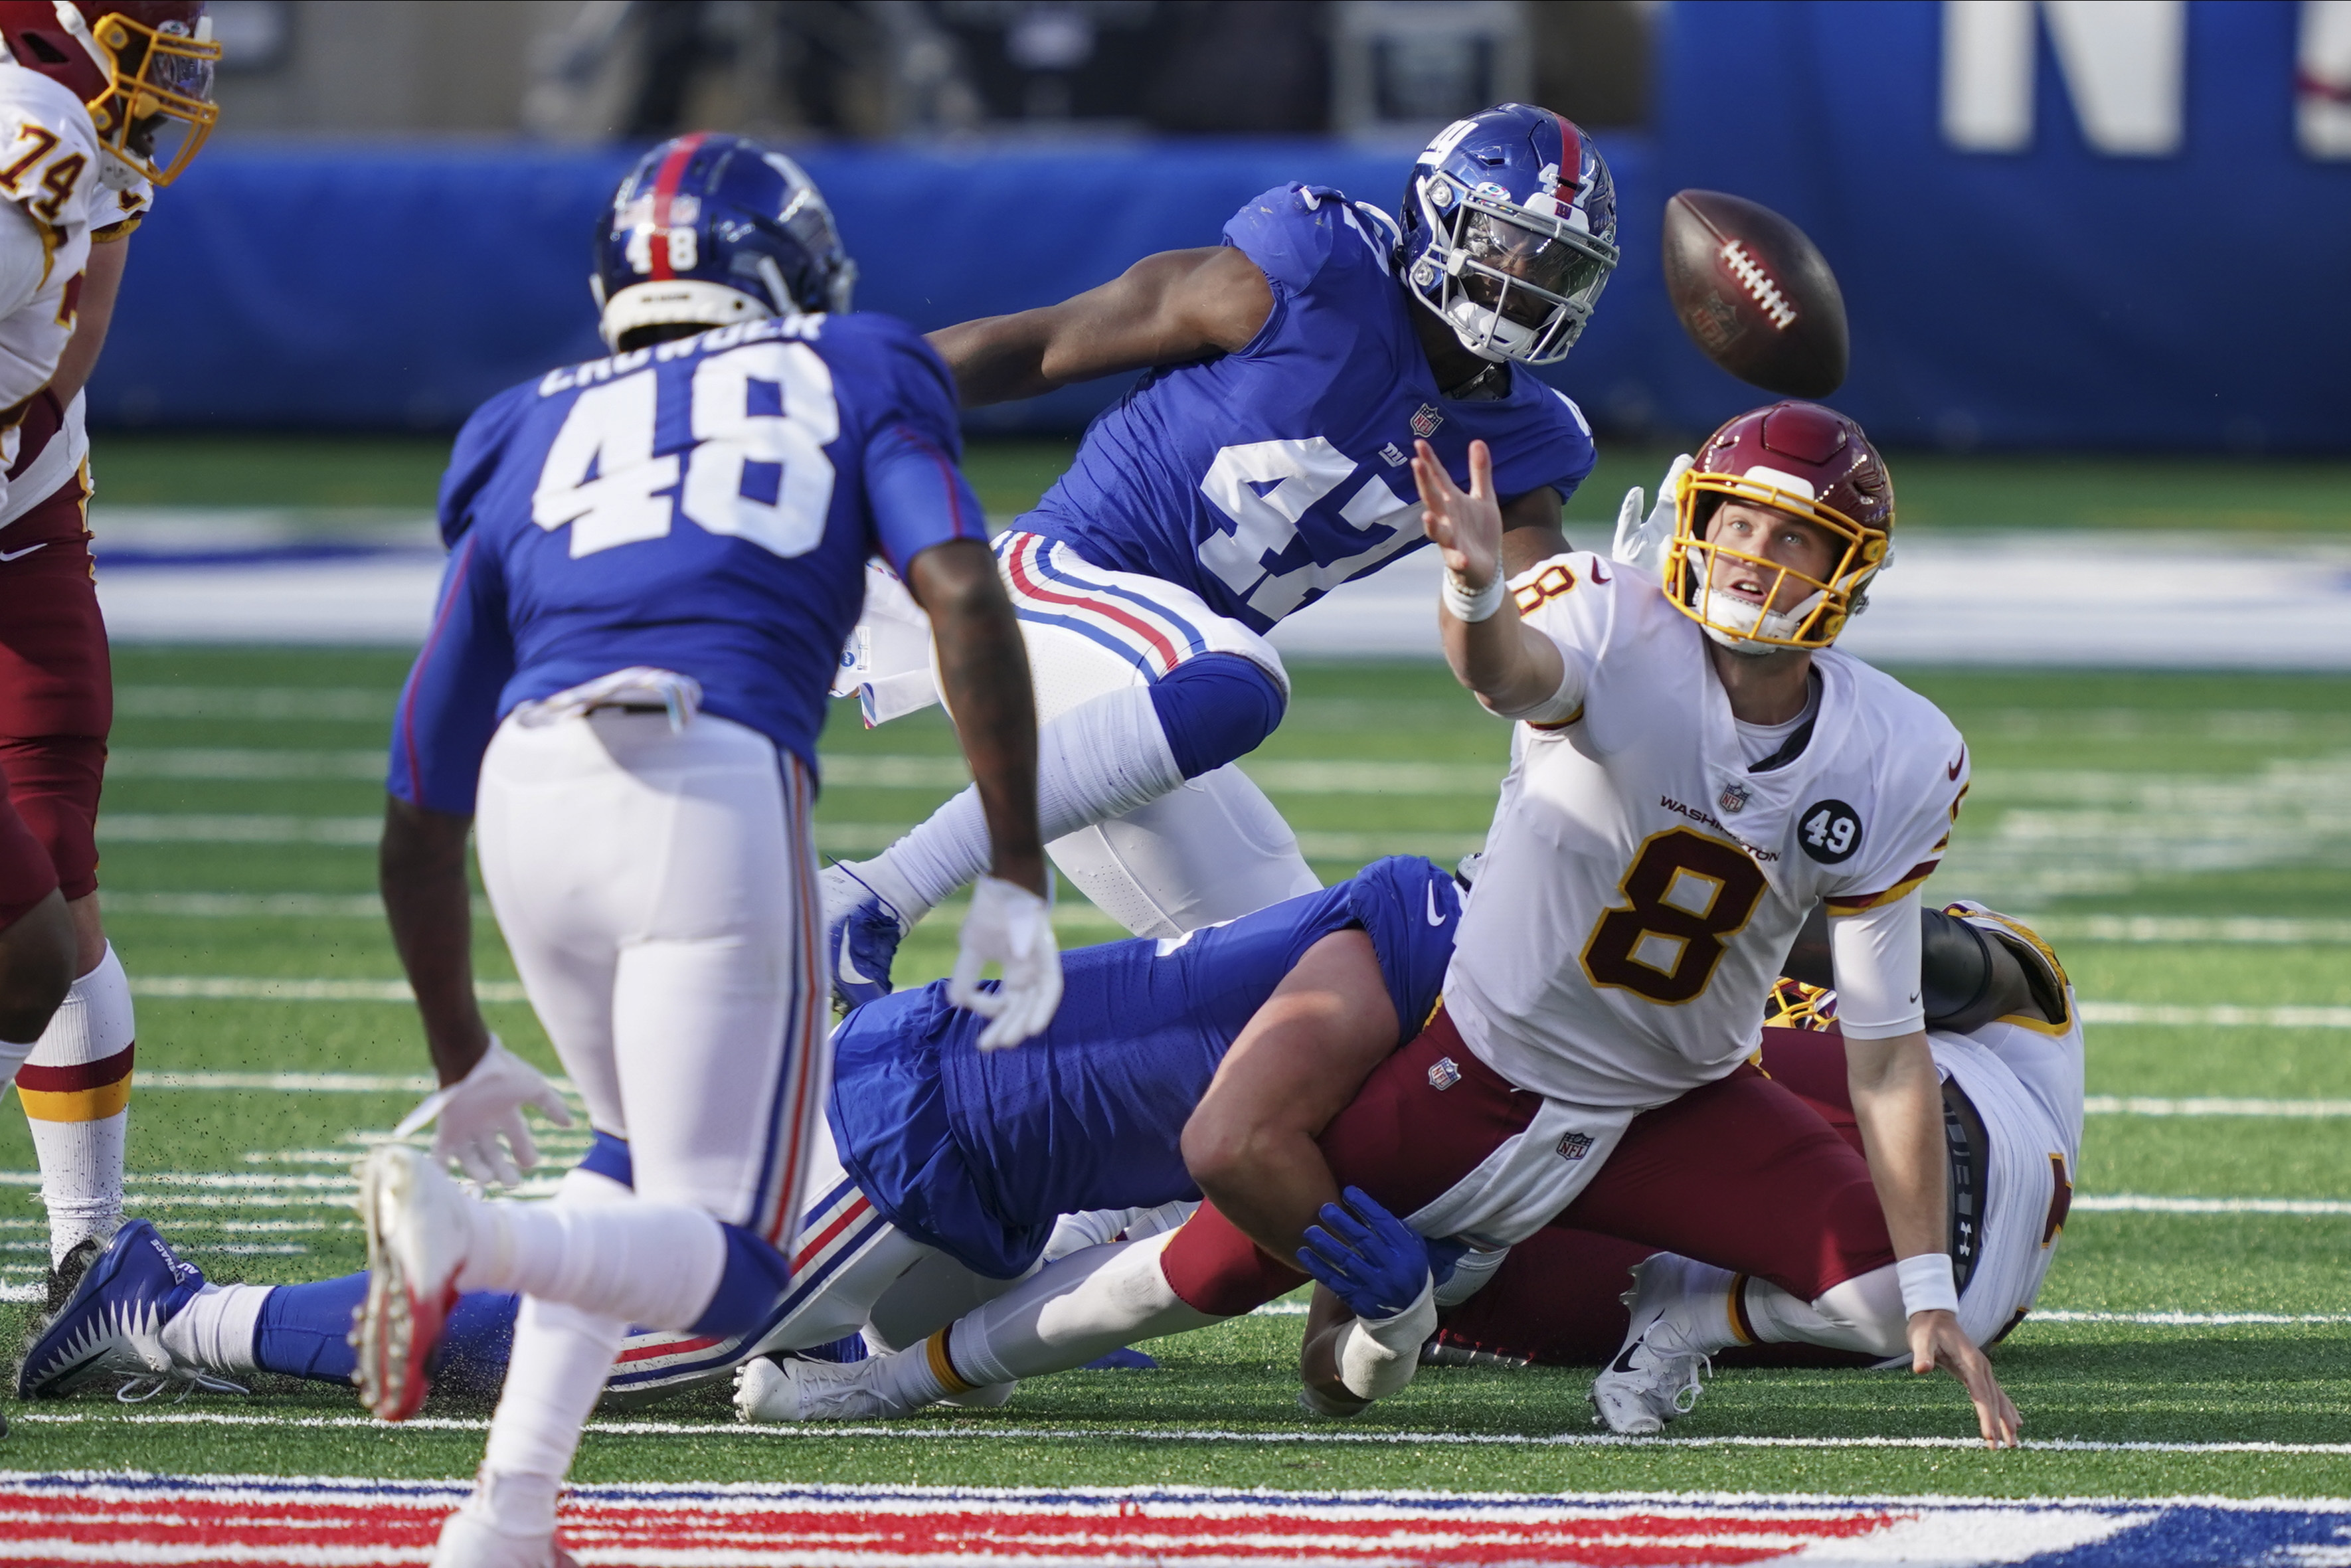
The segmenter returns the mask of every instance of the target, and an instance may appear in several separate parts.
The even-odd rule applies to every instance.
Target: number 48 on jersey
[[[692,373],[687,417],[691,445],[656,453],[662,384],[651,365],[590,387],[579,394],[549,450],[532,497],[532,521],[549,532],[569,524],[572,559],[670,534],[679,517],[710,533],[739,537],[785,559],[804,554],[822,539],[836,474],[823,449],[839,436],[839,416],[831,370],[805,343],[768,341],[742,346],[700,360]],[[613,361],[646,362],[653,350]]]

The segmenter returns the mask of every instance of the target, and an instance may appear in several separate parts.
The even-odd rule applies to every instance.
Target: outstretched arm
[[[1259,267],[1236,247],[1216,246],[1158,253],[1140,260],[1116,279],[1053,306],[962,323],[927,335],[955,376],[961,402],[967,408],[1035,396],[1071,383],[1159,364],[1176,363],[1243,349],[1261,329],[1272,308],[1271,287]]]
[[[1423,522],[1427,537],[1440,548],[1448,574],[1460,592],[1489,601],[1467,619],[1450,601],[1441,601],[1438,624],[1447,660],[1458,679],[1494,713],[1511,717],[1537,710],[1560,693],[1566,667],[1557,646],[1547,637],[1522,623],[1503,586],[1504,516],[1494,494],[1490,449],[1481,440],[1469,445],[1471,487],[1467,493],[1456,486],[1426,441],[1417,442],[1413,468],[1424,507]]]

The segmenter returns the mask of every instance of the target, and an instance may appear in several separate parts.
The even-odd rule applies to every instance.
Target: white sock
[[[503,1532],[530,1538],[553,1531],[556,1500],[586,1421],[601,1392],[629,1325],[625,1318],[603,1316],[528,1296],[520,1307],[502,1395],[492,1421],[475,1495]]]
[[[272,1288],[243,1284],[207,1285],[161,1329],[161,1343],[178,1359],[221,1375],[244,1376],[259,1373],[255,1343],[260,1312]]]
[[[43,1197],[47,1209],[53,1265],[86,1237],[110,1238],[121,1224],[128,1111],[135,1030],[132,1000],[126,974],[110,943],[98,965],[76,981],[16,1077],[43,1176]]]
[[[475,1228],[456,1282],[459,1290],[514,1291],[657,1331],[691,1328],[707,1308],[721,1281],[727,1249],[724,1228],[708,1212],[687,1206],[641,1201],[584,1204],[566,1191],[551,1200],[477,1202],[465,1206]]]
[[[1184,780],[1158,718],[1148,687],[1134,686],[1096,696],[1040,727],[1039,736],[1038,800],[1042,838],[1048,842],[1096,823],[1123,816],[1180,786]],[[975,785],[950,800],[880,856],[851,866],[912,924],[956,890],[977,879],[991,862],[991,843]]]
[[[1161,1269],[1160,1256],[1176,1233],[1171,1231],[1144,1239],[1081,1251],[1054,1264],[942,1331],[950,1371],[967,1386],[987,1385],[1076,1367],[1135,1341],[1201,1327],[1226,1320],[1199,1312],[1176,1296]]]
[[[1732,1309],[1732,1289],[1741,1278],[1729,1270],[1684,1259],[1677,1260],[1681,1287],[1660,1317],[1687,1348],[1705,1354],[1745,1342],[1745,1336]]]
[[[444,1525],[442,1542],[445,1546],[455,1535],[463,1542],[462,1520],[467,1515],[487,1523],[495,1533],[533,1542],[553,1535],[556,1504],[561,1487],[560,1479],[536,1474],[501,1473],[486,1462],[477,1473],[475,1489]],[[444,1553],[436,1552],[434,1561],[444,1561]]]
[[[1883,1356],[1900,1354],[1907,1350],[1907,1322],[1896,1269],[1890,1265],[1837,1284],[1809,1304],[1763,1281],[1749,1278],[1744,1288],[1747,1314],[1759,1340],[1768,1343],[1802,1343]]]

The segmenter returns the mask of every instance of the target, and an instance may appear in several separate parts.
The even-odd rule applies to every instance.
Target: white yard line
[[[1006,1417],[999,1424],[944,1426],[920,1420],[896,1425],[697,1423],[638,1420],[592,1420],[586,1429],[600,1434],[816,1439],[871,1437],[928,1442],[1071,1440],[1303,1446],[1698,1448],[1976,1450],[1983,1445],[1972,1436],[1814,1437],[1729,1436],[1630,1437],[1592,1433],[1504,1434],[1345,1430],[1116,1427],[1076,1428],[1024,1426]],[[196,1411],[138,1413],[19,1411],[11,1421],[41,1425],[182,1426],[307,1429],[386,1429],[385,1425],[362,1416],[331,1416]],[[2027,1438],[2023,1448],[2048,1452],[2351,1456],[2351,1443],[2286,1443],[2260,1441],[2163,1442]],[[399,1425],[407,1430],[481,1433],[489,1426],[486,1419],[417,1416]]]
[[[114,688],[113,707],[117,716],[149,718],[217,718],[389,722],[398,695],[393,689],[369,687],[282,687],[119,685]]]
[[[342,979],[204,976],[132,976],[130,985],[133,996],[163,998],[413,1003],[413,993],[404,980]],[[520,1003],[528,999],[520,982],[482,981],[475,984],[476,998],[486,1003]]]
[[[2335,1119],[2351,1117],[2351,1099],[2248,1099],[2212,1097],[2167,1098],[2138,1096],[2092,1095],[2085,1097],[2084,1108],[2086,1114],[2163,1117],[2205,1117],[2226,1116],[2300,1119]]]
[[[2351,1323],[2351,1313],[2312,1313],[2292,1314],[2264,1312],[2118,1312],[2035,1308],[2026,1321],[2032,1323],[2118,1323],[2156,1326],[2213,1326],[2335,1324]]]
[[[2250,1027],[2338,1030],[2351,1029],[2351,1006],[2291,1006],[2260,1007],[2231,1005],[2187,1006],[2084,1000],[2080,1005],[2082,1019],[2089,1024],[2196,1027]]]
[[[2051,942],[2095,942],[2134,944],[2309,945],[2317,946],[2351,945],[2351,920],[2095,915],[2039,915],[2028,921],[2034,930]]]
[[[2307,1217],[2351,1216],[2351,1200],[2308,1198],[2223,1197],[2126,1194],[2105,1195],[2076,1195],[2071,1201],[2071,1212],[2116,1212],[2185,1215],[2233,1215],[2254,1214]]]

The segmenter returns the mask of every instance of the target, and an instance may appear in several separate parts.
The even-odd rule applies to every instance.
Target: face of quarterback
[[[1752,603],[1762,603],[1771,578],[1779,577],[1767,611],[1780,613],[1794,609],[1817,591],[1813,584],[1826,581],[1840,555],[1836,543],[1827,530],[1804,518],[1759,504],[1732,500],[1721,505],[1708,523],[1706,539],[1731,550],[1789,569],[1792,575],[1781,577],[1751,562],[1723,552],[1712,552],[1708,587]],[[1800,580],[1793,573],[1800,573],[1812,581]]]

